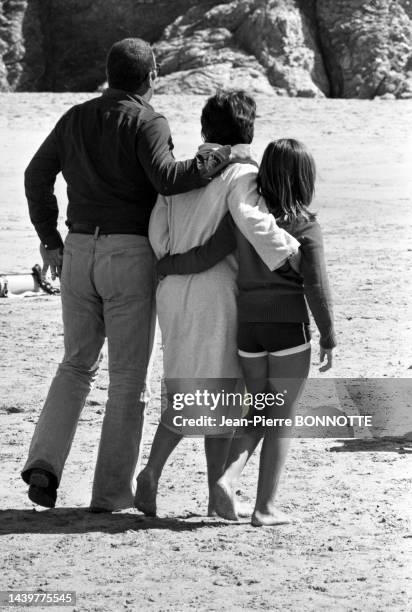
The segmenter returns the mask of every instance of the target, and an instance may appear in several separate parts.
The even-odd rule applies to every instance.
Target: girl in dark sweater
[[[300,262],[288,261],[281,268],[274,271],[269,270],[251,245],[237,229],[228,213],[222,221],[215,234],[203,245],[181,255],[168,256],[158,263],[159,274],[185,274],[204,271],[237,248],[239,265],[238,279],[238,349],[247,389],[255,398],[267,392],[265,410],[252,409],[248,414],[249,426],[241,429],[233,440],[225,471],[216,486],[216,511],[225,518],[237,521],[238,515],[235,500],[234,487],[246,463],[262,439],[257,497],[251,523],[256,526],[281,524],[291,522],[291,518],[276,508],[275,501],[279,480],[288,450],[291,427],[269,425],[262,428],[255,416],[270,419],[292,419],[309,372],[311,352],[308,305],[320,332],[320,362],[324,362],[323,371],[332,367],[332,351],[336,344],[333,326],[332,304],[324,257],[321,229],[313,214],[308,209],[314,195],[315,175],[315,161],[302,143],[292,139],[282,139],[270,143],[264,153],[258,176],[258,186],[270,212],[274,215],[278,223],[300,242]]]

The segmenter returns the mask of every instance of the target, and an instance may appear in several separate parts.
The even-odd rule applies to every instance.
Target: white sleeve
[[[156,203],[151,214],[149,225],[149,230],[148,234],[150,243],[157,258],[160,259],[168,253],[170,249],[169,218],[169,210],[166,196],[159,195]]]
[[[228,207],[235,223],[245,237],[250,242],[269,269],[274,270],[284,264],[287,259],[298,253],[300,243],[283,229],[279,228],[273,215],[269,213],[264,200],[258,193],[256,179],[256,169],[252,166],[242,166],[234,166],[232,172],[223,179],[229,183],[229,188],[227,198]]]

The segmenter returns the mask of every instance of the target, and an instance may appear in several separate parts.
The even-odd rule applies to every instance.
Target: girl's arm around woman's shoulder
[[[332,297],[327,272],[324,251],[322,231],[320,225],[316,220],[302,222],[302,227],[297,230],[296,236],[301,244],[301,256],[300,271],[303,278],[305,295],[310,309],[320,333],[320,344],[323,349],[333,349],[336,345],[336,341],[334,329]]]

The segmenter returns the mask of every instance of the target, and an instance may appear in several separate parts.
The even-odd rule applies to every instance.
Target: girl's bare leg
[[[236,504],[236,498],[234,488],[247,462],[255,450],[263,434],[263,430],[251,427],[242,429],[232,440],[224,473],[217,482],[214,491],[215,509],[218,515],[229,520],[239,520],[239,514]],[[252,394],[261,393],[266,390],[268,371],[268,363],[267,356],[262,357],[240,357],[241,364],[248,392]]]
[[[204,441],[207,466],[209,494],[208,516],[216,516],[217,512],[215,506],[215,487],[217,482],[224,472],[232,439],[231,437],[221,436],[217,437],[206,436]]]
[[[277,428],[268,426],[265,430],[260,459],[259,475],[256,504],[251,523],[256,526],[281,524],[291,522],[291,518],[276,508],[275,502],[276,494],[280,478],[290,444],[290,432],[281,427]],[[305,351],[281,357],[269,355],[269,385],[273,394],[287,392],[284,396],[285,402],[283,406],[266,407],[266,418],[293,418],[297,405],[309,372],[311,351],[309,347]]]
[[[135,507],[148,516],[156,516],[156,500],[158,484],[161,474],[166,463],[171,454],[181,440],[183,436],[174,432],[163,425],[159,423],[152,445],[149,458],[146,466],[139,474],[137,478],[137,485],[134,503]]]

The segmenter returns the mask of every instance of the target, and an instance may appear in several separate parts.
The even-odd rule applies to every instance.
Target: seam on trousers
[[[150,376],[153,351],[155,350],[154,344],[156,324],[156,278],[154,262],[153,263],[153,279],[150,306],[150,314],[147,337],[146,338],[146,359],[147,361],[143,388],[140,395],[140,401],[144,403],[145,407],[147,402],[143,399],[147,391],[148,385],[148,379]],[[150,349],[150,344],[152,344],[151,352]]]

